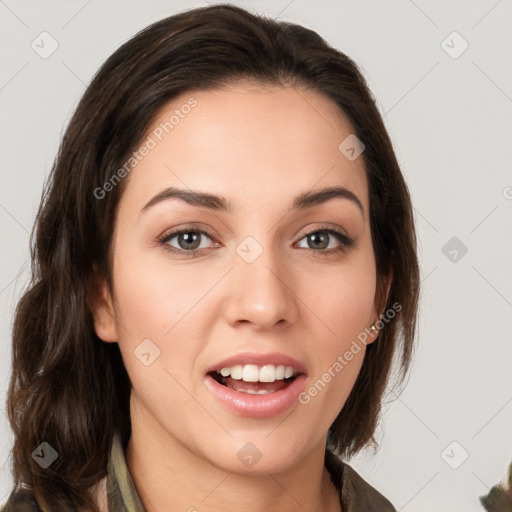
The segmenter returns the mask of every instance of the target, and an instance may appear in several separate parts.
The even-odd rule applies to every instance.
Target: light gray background
[[[512,348],[510,326],[512,307],[512,148],[512,66],[510,61],[512,8],[511,0],[452,1],[414,0],[378,1],[268,1],[236,2],[249,9],[309,26],[360,63],[378,100],[412,194],[419,237],[423,286],[417,356],[408,382],[399,398],[390,394],[379,436],[382,449],[375,455],[368,451],[351,460],[351,465],[393,502],[399,511],[482,511],[478,498],[506,476],[507,465],[512,461]],[[0,421],[0,499],[2,503],[11,487],[8,458],[12,437],[5,415],[5,398],[10,370],[10,336],[15,303],[27,280],[29,263],[28,237],[40,197],[44,177],[48,174],[64,127],[93,73],[118,46],[148,24],[179,11],[207,3],[186,1],[34,1],[0,0],[0,28],[2,63],[0,74],[1,133],[0,202],[1,254],[0,279],[0,382],[2,399]],[[45,61],[30,46],[42,31],[48,31],[59,44],[58,50]],[[452,58],[440,44],[455,30],[470,44],[459,58]],[[455,236],[469,249],[452,262],[441,250]],[[443,45],[453,54],[462,48],[462,41],[451,36]],[[456,469],[451,468],[461,462],[465,450],[470,456]]]

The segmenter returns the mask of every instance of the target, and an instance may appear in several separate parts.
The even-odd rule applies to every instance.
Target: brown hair
[[[99,200],[93,192],[109,180],[137,147],[157,113],[173,98],[186,91],[210,89],[243,79],[279,86],[287,83],[312,88],[334,101],[350,120],[355,134],[365,144],[364,161],[369,187],[371,229],[379,288],[391,270],[393,279],[386,304],[401,304],[400,314],[381,331],[376,342],[368,345],[361,371],[345,405],[329,430],[329,439],[342,457],[350,457],[373,439],[394,356],[398,356],[401,381],[409,370],[415,334],[419,288],[419,274],[412,209],[409,194],[387,133],[367,83],[355,63],[344,54],[326,43],[317,33],[297,25],[257,16],[231,4],[220,4],[182,12],[152,24],[127,41],[107,59],[88,86],[66,130],[45,188],[31,238],[32,280],[18,303],[13,326],[12,369],[7,404],[14,440],[12,460],[15,488],[26,485],[53,509],[68,503],[98,511],[86,489],[106,475],[109,448],[115,429],[126,444],[131,432],[129,404],[130,384],[117,344],[101,342],[94,331],[90,298],[98,278],[105,279],[111,288],[111,244],[117,208],[125,180]],[[43,440],[58,452],[58,458],[46,469],[41,468],[30,455]]]

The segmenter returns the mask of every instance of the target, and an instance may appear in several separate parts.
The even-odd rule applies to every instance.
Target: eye
[[[214,240],[213,235],[201,229],[189,227],[186,227],[164,235],[157,241],[168,251],[178,255],[190,258],[201,256],[205,250],[212,246],[205,239]],[[353,240],[346,235],[342,230],[331,227],[323,227],[305,235],[300,239],[299,244],[305,239],[307,247],[300,247],[322,255],[329,255],[340,252],[345,250],[353,244]],[[337,240],[338,244],[333,247],[331,243]],[[220,244],[215,244],[220,248]]]
[[[305,235],[299,242],[306,241],[307,247],[304,248],[325,254],[331,254],[340,252],[351,246],[353,242],[347,235],[340,230],[332,228],[321,228]],[[333,247],[332,246],[333,239],[338,240],[338,245]]]
[[[203,230],[195,228],[184,228],[165,235],[158,242],[168,251],[189,257],[196,256],[198,252],[202,252],[203,249],[207,248],[208,244],[206,244],[206,248],[202,243],[202,239],[206,238],[212,240],[213,238],[209,233]],[[176,240],[172,243],[171,243],[174,239]],[[177,245],[176,247],[173,243]]]

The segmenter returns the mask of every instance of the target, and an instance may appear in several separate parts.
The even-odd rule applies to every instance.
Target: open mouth
[[[205,377],[205,386],[233,415],[261,419],[268,419],[278,416],[296,405],[298,396],[304,389],[307,376],[307,369],[302,363],[280,354],[268,355],[239,355],[216,364],[206,370]],[[250,359],[252,364],[241,364],[240,359]],[[276,360],[274,364],[267,363],[272,358]]]
[[[242,374],[235,368],[232,373],[228,368],[218,371],[212,371],[208,373],[210,377],[220,384],[236,391],[244,393],[261,395],[271,393],[285,389],[296,379],[299,374],[288,375],[294,371],[285,367],[269,370],[269,375],[262,375],[259,368],[254,365],[247,365],[254,367],[243,370]]]

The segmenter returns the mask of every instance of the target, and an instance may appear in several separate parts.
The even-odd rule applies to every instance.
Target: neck
[[[330,476],[324,465],[325,443],[316,445],[298,464],[278,473],[265,472],[259,475],[230,472],[214,464],[197,453],[193,452],[170,433],[137,409],[137,422],[132,421],[132,433],[125,452],[127,466],[142,501],[147,512],[155,512],[163,510],[170,512],[216,512],[221,509],[225,512],[265,512],[269,510],[279,510],[283,512],[291,512],[299,509],[326,512],[342,512],[338,492],[331,481]]]

